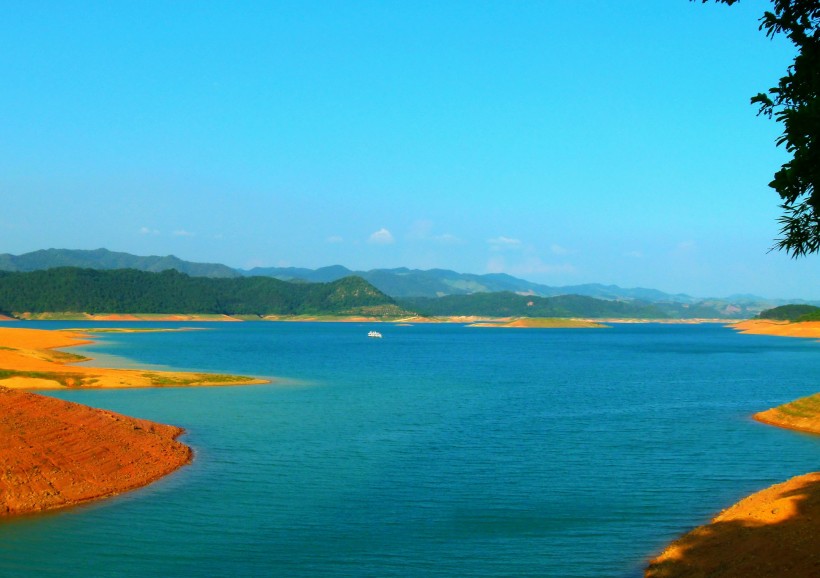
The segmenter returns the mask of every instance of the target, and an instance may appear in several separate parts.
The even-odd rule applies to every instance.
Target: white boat
[[[376,331],[369,331],[368,333],[368,337],[373,338],[381,338],[383,337],[381,333]]]

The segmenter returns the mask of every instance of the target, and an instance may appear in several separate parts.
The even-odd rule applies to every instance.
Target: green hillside
[[[155,273],[127,269],[106,271],[75,268],[58,268],[24,273],[0,272],[0,312],[9,313],[75,312],[96,313],[187,313],[236,315],[367,314],[399,314],[400,310],[391,299],[360,278],[349,277],[330,283],[290,283],[270,278],[217,278],[191,277],[173,270]]]
[[[430,316],[450,316],[473,315],[492,317],[541,317],[640,318],[661,319],[670,317],[662,309],[652,304],[617,301],[607,301],[579,295],[568,295],[546,298],[530,296],[524,296],[509,292],[479,293],[469,295],[451,295],[435,299],[427,298],[405,299],[398,301],[402,307]]]
[[[766,319],[786,321],[801,321],[820,320],[820,307],[810,305],[796,304],[790,304],[762,311],[757,317],[761,319]]]

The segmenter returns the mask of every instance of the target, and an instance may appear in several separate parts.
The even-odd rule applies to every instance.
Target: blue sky
[[[774,144],[780,126],[757,115],[748,98],[776,83],[794,54],[785,40],[767,40],[756,22],[770,2],[746,0],[732,7],[681,0],[545,0],[538,2],[483,1],[161,2],[8,2],[0,19],[0,186],[4,201],[0,219],[0,251],[17,254],[44,248],[107,249],[248,267],[282,265],[313,267],[341,264],[356,270],[381,267],[444,268],[473,273],[502,272],[554,286],[592,282],[649,287],[707,297],[740,293],[820,299],[819,257],[796,260],[768,250],[778,233],[779,198],[766,184],[786,157]]]

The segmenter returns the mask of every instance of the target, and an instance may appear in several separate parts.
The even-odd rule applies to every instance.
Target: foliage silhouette
[[[152,273],[130,269],[112,270],[98,270],[65,267],[31,272],[0,272],[0,311],[7,312],[157,313],[162,314],[191,313],[240,315],[357,314],[370,310],[399,311],[391,299],[358,277],[349,277],[330,283],[290,283],[270,278],[216,278],[192,277],[174,270]]]
[[[783,214],[778,220],[781,225],[781,238],[777,239],[773,249],[784,250],[794,258],[820,251],[820,192],[816,189],[820,176],[820,55],[820,0],[773,0],[773,10],[765,12],[761,19],[760,29],[770,38],[783,33],[797,48],[796,57],[776,86],[751,98],[751,103],[759,106],[759,114],[775,119],[783,125],[783,132],[776,142],[777,146],[783,146],[792,157],[775,174],[769,186],[775,189],[781,197]],[[715,0],[721,3],[731,5],[740,0]]]

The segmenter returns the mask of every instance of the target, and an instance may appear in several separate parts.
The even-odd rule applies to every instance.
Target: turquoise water
[[[187,428],[184,440],[197,451],[193,464],[147,488],[92,505],[0,523],[0,576],[393,576],[638,577],[647,558],[672,539],[747,494],[797,474],[819,469],[820,438],[760,425],[749,414],[818,391],[819,344],[809,340],[739,335],[719,325],[617,325],[605,330],[489,329],[448,325],[372,326],[365,324],[228,323],[194,325],[206,331],[106,335],[87,350],[101,366],[134,364],[278,377],[279,382],[266,386],[58,392],[59,397]],[[28,324],[37,327],[77,327],[77,322]],[[385,339],[367,339],[369,329],[380,329]]]

